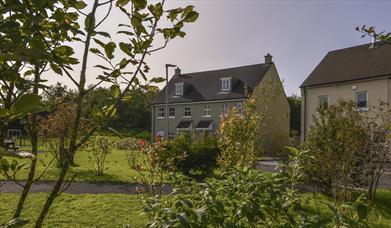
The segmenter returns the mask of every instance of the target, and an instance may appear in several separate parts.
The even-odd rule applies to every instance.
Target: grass
[[[102,194],[91,195],[93,194],[62,194],[55,202],[51,208],[43,227],[124,227],[128,224],[132,227],[144,227],[147,222],[147,217],[141,214],[143,211],[143,205],[141,200],[141,195]],[[369,222],[369,227],[384,228],[389,228],[391,225],[391,191],[382,190],[378,192],[377,198],[370,213]],[[36,219],[46,197],[47,193],[31,193],[28,198],[22,218],[32,221]],[[0,193],[0,224],[7,222],[11,217],[19,196],[19,194],[13,193]],[[315,211],[317,209],[312,193],[304,193],[302,198],[306,204],[305,209]],[[325,204],[320,204],[320,213],[325,214],[330,213]],[[332,204],[331,199],[319,194],[318,200]],[[31,227],[33,224],[29,224],[25,227]]]
[[[139,195],[102,194],[98,195],[85,194],[81,195],[63,194],[56,199],[50,210],[43,227],[56,227],[58,228],[65,227],[124,227],[128,224],[132,227],[145,227],[146,221],[145,215],[141,215],[143,210],[143,206]],[[33,221],[35,221],[46,198],[46,193],[31,193],[28,198],[21,218],[31,221],[26,227],[33,227]],[[11,193],[0,193],[0,224],[6,223],[12,215],[18,200],[19,194]]]
[[[75,155],[75,166],[71,166],[67,175],[68,180],[76,174],[75,181],[98,182],[124,182],[131,183],[136,182],[135,178],[139,175],[136,170],[130,168],[127,160],[126,151],[124,150],[119,150],[115,149],[107,156],[105,168],[106,166],[105,174],[102,176],[98,176],[95,171],[93,164],[90,160],[87,152],[83,150],[77,151]],[[38,155],[39,160],[36,169],[36,177],[38,177],[45,169],[52,159],[53,157],[50,153],[46,152],[46,148],[40,146],[38,151],[42,151]],[[60,170],[56,166],[54,160],[52,163],[44,174],[40,179],[40,181],[55,181]],[[17,173],[16,178],[18,180],[25,180],[29,171],[29,160],[17,159],[21,163],[26,163],[25,167]],[[25,147],[20,150],[31,150],[31,147]],[[0,175],[0,180],[5,180],[5,177]],[[113,137],[114,141],[118,140]]]
[[[391,227],[391,190],[379,190],[373,203],[370,209],[369,219],[368,224],[369,222],[369,227],[383,228],[387,228]],[[321,194],[317,194],[317,204],[314,198],[314,193],[302,193],[302,198],[306,203],[305,210],[315,212],[319,209],[320,213],[326,215],[330,215],[331,212],[324,203],[325,202],[332,205],[333,204],[332,199]]]

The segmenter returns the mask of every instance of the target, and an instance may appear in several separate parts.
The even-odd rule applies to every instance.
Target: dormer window
[[[181,96],[183,95],[183,91],[184,83],[182,82],[180,83],[175,83],[175,96]]]
[[[231,78],[221,78],[221,90],[222,92],[226,92],[231,90]]]

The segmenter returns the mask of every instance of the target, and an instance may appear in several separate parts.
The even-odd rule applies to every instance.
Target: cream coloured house
[[[333,104],[340,99],[351,100],[356,102],[357,110],[366,114],[370,113],[372,107],[377,107],[381,101],[390,104],[391,98],[391,45],[378,42],[371,44],[367,44],[333,51],[329,52],[302,84],[300,87],[302,96],[301,125],[301,140],[304,141],[313,121],[313,116],[316,115],[316,110],[319,106]]]
[[[260,64],[251,65],[232,68],[190,73],[181,73],[181,69],[177,69],[174,75],[168,84],[168,110],[166,110],[166,87],[159,93],[152,103],[152,128],[153,138],[157,137],[172,138],[181,132],[186,131],[198,132],[207,131],[213,134],[217,131],[220,123],[220,118],[233,107],[242,109],[244,101],[252,94],[259,96],[259,101],[265,101],[268,96],[272,97],[272,101],[257,104],[257,111],[264,114],[265,122],[261,130],[262,138],[260,143],[267,153],[272,153],[280,149],[288,143],[290,126],[289,124],[290,112],[290,108],[275,65],[272,60],[272,56],[269,54],[265,56],[265,62]]]

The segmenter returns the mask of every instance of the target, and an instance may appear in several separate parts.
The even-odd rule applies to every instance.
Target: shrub
[[[89,157],[91,162],[93,163],[95,170],[96,168],[97,175],[101,176],[104,175],[105,166],[106,158],[111,152],[113,143],[109,140],[109,138],[101,136],[99,136],[92,139],[88,142],[87,142],[85,147],[86,151],[91,155]]]
[[[366,221],[368,213],[368,209],[365,203],[360,200],[351,205],[327,205],[330,213],[323,213],[304,210],[306,201],[301,201],[295,186],[298,182],[302,166],[305,162],[306,153],[294,149],[294,165],[290,169],[289,173],[279,173],[271,175],[265,174],[253,169],[246,168],[229,170],[223,174],[222,179],[217,180],[213,179],[203,183],[192,182],[187,188],[180,188],[182,194],[173,193],[169,200],[153,197],[147,198],[145,211],[150,221],[147,227],[367,227]]]
[[[39,126],[38,131],[38,135],[40,139],[44,142],[48,150],[53,156],[56,160],[57,164],[57,167],[61,167],[63,163],[66,159],[70,159],[70,162],[73,163],[73,155],[69,154],[69,150],[68,146],[71,138],[72,132],[72,127],[74,123],[76,116],[76,105],[73,103],[61,103],[57,105],[55,110],[46,117],[40,119],[38,124]],[[81,119],[81,124],[79,130],[79,135],[87,132],[89,128],[87,119],[83,117]]]
[[[309,162],[307,171],[311,180],[320,185],[327,191],[332,190],[335,200],[348,200],[350,187],[357,185],[363,186],[367,188],[367,197],[371,200],[375,196],[378,181],[384,170],[384,163],[389,161],[389,140],[386,139],[390,121],[389,121],[385,112],[379,109],[380,113],[372,118],[367,115],[361,115],[356,109],[356,105],[351,101],[341,100],[327,108],[318,109],[318,113],[314,118],[314,123],[308,135],[306,142],[305,147],[310,150],[314,158]],[[376,111],[375,107],[370,111]]]
[[[189,176],[191,172],[199,172],[202,174],[206,174],[212,171],[217,165],[217,159],[219,152],[217,145],[217,140],[206,133],[201,134],[199,138],[197,139],[189,133],[183,133],[178,136],[172,140],[166,143],[167,151],[165,155],[162,155],[162,159],[174,158],[174,167],[185,174]]]
[[[218,145],[221,152],[218,161],[220,166],[229,168],[237,165],[243,167],[250,165],[251,166],[255,165],[256,158],[259,153],[259,149],[258,145],[260,140],[260,136],[261,116],[255,111],[256,105],[256,101],[255,97],[252,97],[246,101],[243,106],[243,113],[234,107],[231,111],[221,118],[220,126],[218,130]]]

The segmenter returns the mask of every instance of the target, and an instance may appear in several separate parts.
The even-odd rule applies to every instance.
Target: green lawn
[[[391,190],[378,190],[378,192],[374,203],[371,207],[369,217],[369,227],[386,228],[391,228]],[[332,213],[328,209],[326,205],[318,202],[322,201],[332,205],[332,199],[317,193],[318,206],[321,214],[325,214]],[[314,198],[314,193],[306,193],[302,195],[302,199],[307,203],[306,209],[310,211],[316,212],[317,208]]]
[[[124,227],[127,223],[134,227],[144,227],[147,222],[146,216],[141,214],[143,212],[142,195],[101,194],[93,195],[89,194],[77,195],[67,194],[63,194],[56,200],[51,209],[45,222],[45,227]],[[391,191],[379,191],[375,204],[370,213],[370,227],[381,227],[387,228],[391,227]],[[11,216],[17,202],[19,195],[14,193],[0,193],[0,220],[0,224],[7,222]],[[46,196],[46,193],[31,193],[27,201],[25,209],[22,217],[31,221],[35,220]],[[306,193],[301,196],[307,203],[306,210],[316,210],[312,194]],[[329,213],[324,205],[320,206],[321,213]],[[320,200],[331,203],[331,200],[321,195]],[[31,227],[31,223],[25,227]]]
[[[85,194],[81,195],[64,194],[57,198],[49,212],[47,219],[45,220],[44,227],[55,227],[57,228],[66,227],[124,227],[128,224],[132,227],[144,227],[146,222],[146,216],[141,214],[143,211],[143,206],[139,195],[102,194],[98,195]],[[22,217],[31,221],[35,221],[46,197],[46,193],[31,193],[28,198]],[[6,223],[11,217],[18,199],[19,195],[14,193],[0,193],[0,224]],[[32,227],[34,223],[30,223],[24,227]]]
[[[113,150],[111,154],[107,157],[106,162],[106,168],[104,176],[98,176],[96,175],[92,164],[89,159],[89,154],[85,151],[82,150],[77,152],[75,156],[75,160],[76,166],[71,167],[68,173],[68,178],[76,174],[76,178],[75,181],[100,182],[135,182],[135,177],[137,177],[137,172],[129,167],[125,151],[121,150]],[[48,165],[52,157],[51,153],[43,152],[38,155],[39,160],[38,165],[36,171],[36,178],[40,175],[45,168],[44,164]],[[59,169],[55,167],[55,162],[53,162],[43,176],[42,175],[41,181],[52,181],[56,180]],[[29,161],[25,160],[19,159],[19,162],[26,163],[26,167],[19,172],[16,177],[19,180],[25,180],[26,177],[29,170]],[[4,180],[4,176],[0,176],[0,180]]]

